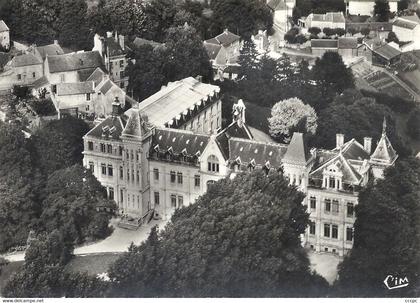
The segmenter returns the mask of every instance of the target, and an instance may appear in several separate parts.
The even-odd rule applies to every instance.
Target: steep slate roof
[[[216,58],[222,46],[218,44],[209,43],[205,42],[204,45],[204,47],[210,59],[211,60],[217,59]]]
[[[108,38],[104,38],[105,42],[109,52],[109,57],[124,55],[126,54],[126,51],[122,49],[121,45],[117,42],[115,41],[115,37],[110,37]]]
[[[363,160],[368,159],[371,157],[370,156],[367,152],[362,145],[353,138],[353,139],[345,143],[341,148],[342,153],[343,155],[346,159],[357,160]],[[338,152],[340,150],[336,148],[332,151]]]
[[[203,83],[191,77],[189,77],[178,81],[169,83],[168,85],[155,94],[139,103],[139,108],[141,112],[148,116],[149,120],[156,126],[163,126],[190,109],[192,109],[197,105],[199,105],[210,96],[212,96],[220,91],[220,88],[217,86]],[[131,109],[125,114],[129,115],[128,113]]]
[[[128,120],[122,134],[123,137],[128,137],[140,139],[141,138],[143,134],[145,134],[151,129],[151,125],[146,121],[147,119],[143,116],[141,114],[139,110],[135,108],[133,108],[130,113]]]
[[[154,48],[164,45],[165,44],[154,41],[145,39],[138,37],[136,37],[131,44],[135,47],[140,47],[144,45],[149,45],[153,47]]]
[[[104,120],[87,133],[85,137],[93,137],[101,139],[107,138],[108,139],[119,140],[123,130],[126,124],[126,116],[110,116]]]
[[[384,45],[374,49],[373,51],[382,57],[389,60],[400,55],[402,53],[393,47],[387,44]]]
[[[93,83],[94,82],[90,81],[88,82],[68,83],[58,83],[57,86],[57,95],[61,96],[66,95],[74,95],[81,94],[94,93]]]
[[[238,35],[234,34],[228,30],[226,29],[224,32],[213,38],[206,40],[205,39],[205,43],[222,45],[225,46],[227,46],[241,39],[240,38]]]
[[[311,47],[314,48],[338,48],[338,40],[326,39],[311,39]]]
[[[62,72],[75,71],[86,69],[93,69],[92,71],[98,67],[102,67],[103,65],[102,58],[98,51],[87,51],[87,52],[64,54],[64,55],[47,56],[47,60],[50,73]],[[90,75],[89,74],[86,78]]]
[[[95,87],[102,82],[103,78],[104,78],[105,74],[100,68],[96,68],[94,72],[88,77],[86,81],[93,81],[95,83]]]
[[[393,25],[396,26],[405,28],[409,29],[413,29],[420,24],[420,18],[415,14],[411,16],[403,16],[399,17],[394,21]]]
[[[216,141],[225,159],[229,159],[229,139],[232,138],[253,139],[253,136],[251,132],[246,124],[238,125],[238,121],[234,121],[227,127],[220,132],[216,137]]]
[[[375,162],[385,163],[388,164],[392,164],[396,159],[398,157],[396,152],[392,146],[388,138],[385,133],[383,133],[374,152],[371,157],[371,160]]]
[[[0,20],[0,32],[9,31],[9,28],[8,27],[3,20]]]
[[[117,85],[110,80],[108,78],[108,80],[104,82],[102,86],[99,88],[101,89],[99,89],[102,94],[106,94],[113,86],[117,86],[118,87]]]
[[[267,2],[267,6],[274,11],[279,10],[283,10],[287,8],[287,6],[283,0],[270,0]]]
[[[294,132],[291,140],[287,148],[287,152],[286,153],[283,160],[288,163],[299,164],[306,164],[310,157],[310,155],[306,142],[302,133]]]
[[[45,76],[42,77],[38,79],[30,85],[32,86],[30,87],[36,88],[34,89],[40,88],[47,85],[48,83],[49,85],[49,81],[47,77]]]
[[[153,135],[152,140],[151,149],[157,148],[161,151],[168,151],[170,148],[174,154],[181,154],[185,149],[186,155],[192,156],[197,155],[198,151],[201,156],[210,139],[210,135],[197,134],[190,131],[173,129],[164,129],[156,128]]]
[[[42,64],[42,61],[33,54],[31,53],[26,53],[28,54],[24,54],[16,56],[12,59],[11,65],[14,67],[20,67],[34,65]]]
[[[277,168],[281,167],[283,158],[285,154],[287,149],[287,145],[280,144],[276,143],[260,142],[256,142],[256,141],[238,138],[229,138],[229,161],[235,161],[239,159],[242,164],[249,164],[253,159],[256,166],[264,166],[268,161],[271,167],[272,166]]]
[[[41,46],[37,46],[36,49],[39,53],[41,56],[44,61],[46,57],[46,56],[61,55],[65,54],[64,53],[64,52],[60,45],[56,44],[48,44],[50,45]]]
[[[358,45],[357,37],[339,37],[338,40],[338,48],[341,49],[356,49]]]

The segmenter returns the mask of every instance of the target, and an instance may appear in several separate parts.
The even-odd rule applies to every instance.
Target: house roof
[[[45,76],[42,77],[38,79],[30,85],[32,86],[32,87],[36,89],[39,88],[49,85],[49,81],[47,77]]]
[[[92,74],[88,77],[86,81],[93,81],[95,83],[95,87],[102,82],[103,79],[105,75],[105,72],[100,68],[96,68]]]
[[[341,49],[356,49],[358,45],[358,42],[357,37],[339,37],[338,40],[338,48]]]
[[[308,15],[307,19],[311,19],[313,21],[324,22],[341,23],[345,23],[345,19],[343,13],[341,12],[328,12],[324,14],[312,14]]]
[[[91,81],[87,82],[69,83],[58,83],[57,86],[57,96],[72,95],[85,94],[90,93],[94,93],[94,83]]]
[[[392,164],[398,156],[391,143],[385,133],[383,132],[381,137],[374,152],[371,157],[371,160],[375,162],[383,163],[388,164]]]
[[[138,37],[137,37],[133,40],[132,45],[135,47],[140,47],[144,45],[149,45],[153,47],[154,48],[164,45],[165,44],[154,41],[145,39]]]
[[[311,39],[311,47],[314,48],[338,48],[338,40],[326,39]]]
[[[14,67],[20,67],[34,65],[42,64],[42,61],[33,54],[31,53],[28,53],[20,55],[14,57],[12,60],[11,65]]]
[[[236,35],[229,31],[230,30],[225,29],[225,31],[217,36],[213,38],[206,40],[205,39],[205,43],[222,45],[226,47],[235,42],[240,40],[240,36]]]
[[[411,30],[415,28],[418,24],[411,22],[400,19],[396,19],[398,20],[394,21],[393,26],[401,27],[402,28],[411,29]]]
[[[60,45],[56,44],[48,44],[50,45],[38,46],[36,48],[37,52],[38,51],[44,61],[47,55],[49,56],[56,55],[63,55],[64,53],[64,52]]]
[[[151,149],[157,149],[160,151],[165,151],[171,150],[175,154],[180,154],[184,151],[188,156],[201,155],[206,147],[210,140],[210,136],[202,134],[197,134],[190,131],[174,129],[166,129],[156,128],[153,135],[152,140]]]
[[[148,116],[150,121],[156,126],[164,126],[168,123],[172,123],[172,119],[176,119],[189,110],[194,109],[196,105],[200,105],[205,100],[219,92],[220,88],[217,86],[203,83],[191,77],[189,77],[178,81],[169,83],[158,92],[139,103],[139,109]]]
[[[218,44],[208,43],[205,41],[203,45],[210,59],[211,60],[217,59],[216,58],[222,46]]]
[[[121,45],[117,42],[115,41],[115,37],[106,37],[108,38],[104,38],[105,43],[108,49],[110,57],[124,55],[126,54],[126,51],[122,49]]]
[[[143,116],[140,111],[136,108],[132,108],[134,109],[131,111],[129,116],[125,127],[122,133],[122,137],[127,137],[141,139],[143,134],[147,133],[152,129],[152,125],[147,121],[147,117]]]
[[[9,29],[5,22],[2,20],[0,20],[0,32],[7,31],[9,31]]]
[[[253,136],[247,125],[243,123],[238,125],[238,121],[233,121],[229,126],[224,129],[218,134],[217,133],[216,141],[225,159],[229,159],[229,140],[230,138],[234,138],[253,139]]]
[[[393,47],[387,44],[384,45],[379,47],[373,50],[373,51],[382,57],[389,60],[402,54],[401,53],[401,52]]]
[[[127,117],[123,115],[121,116],[110,116],[104,120],[92,129],[85,135],[88,137],[93,137],[101,139],[110,139],[119,140],[123,130],[126,124]]]
[[[287,145],[275,143],[262,142],[258,142],[251,140],[239,138],[229,138],[229,161],[239,161],[243,164],[248,164],[252,161],[258,166],[264,166],[268,162],[270,166],[277,167],[281,167],[283,158],[285,154],[287,149]]]
[[[86,51],[88,52],[73,53],[61,55],[48,56],[47,59],[48,64],[50,73],[63,72],[74,71],[88,69],[95,69],[103,66],[102,58],[98,51]]]
[[[297,164],[306,164],[310,157],[310,154],[303,134],[302,133],[294,132],[291,140],[288,146],[283,160],[288,163]]]
[[[117,85],[110,80],[108,78],[108,80],[104,82],[102,86],[101,86],[99,90],[102,94],[106,94],[113,86],[119,87]]]
[[[274,11],[279,10],[285,10],[287,7],[286,3],[282,0],[270,0],[267,2],[267,6]]]

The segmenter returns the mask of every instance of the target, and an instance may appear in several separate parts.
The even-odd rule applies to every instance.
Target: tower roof
[[[129,117],[126,125],[122,133],[122,136],[125,137],[140,139],[142,138],[143,134],[147,133],[150,129],[150,126],[141,115],[140,111],[136,108],[132,108],[131,110],[126,113],[129,113]]]
[[[304,137],[302,133],[295,132],[293,135],[282,162],[284,162],[296,164],[306,164],[310,156]]]
[[[396,159],[398,156],[386,134],[386,119],[384,118],[383,126],[382,135],[379,141],[375,150],[371,156],[371,161],[377,162],[389,165],[393,163]]]

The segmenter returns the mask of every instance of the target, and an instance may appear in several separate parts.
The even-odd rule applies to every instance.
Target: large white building
[[[374,10],[375,1],[373,0],[343,0],[346,4],[346,13],[352,15],[362,15],[373,16]],[[390,8],[390,12],[397,12],[398,10],[398,2],[401,0],[388,0]]]
[[[416,50],[420,49],[420,18],[415,14],[411,16],[400,16],[393,22],[392,26],[392,30],[396,35],[401,42],[412,42],[408,46],[410,50]]]
[[[10,48],[10,31],[8,27],[3,20],[0,20],[0,46],[7,50]]]
[[[304,238],[305,245],[317,251],[328,251],[342,256],[352,247],[354,216],[354,208],[358,201],[358,191],[372,178],[381,178],[384,169],[394,164],[397,156],[386,135],[386,126],[374,152],[372,152],[372,138],[365,138],[363,145],[353,139],[345,143],[343,135],[337,133],[337,146],[334,150],[308,149],[303,134],[295,132],[289,145],[266,142],[256,142],[245,123],[245,106],[241,101],[234,105],[232,122],[226,129],[215,131],[208,124],[221,118],[221,104],[217,86],[202,83],[192,78],[187,78],[168,86],[122,115],[118,114],[119,103],[114,103],[114,114],[104,120],[84,136],[84,163],[107,189],[109,197],[116,201],[121,214],[127,215],[130,219],[122,222],[128,226],[137,227],[144,218],[153,214],[157,218],[169,219],[175,209],[193,203],[216,181],[227,176],[233,177],[237,172],[258,169],[266,170],[282,168],[290,182],[306,194],[304,202],[310,214],[311,223]]]

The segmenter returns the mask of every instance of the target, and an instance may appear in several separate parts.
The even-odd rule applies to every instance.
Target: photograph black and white
[[[86,302],[113,298],[122,301],[132,298],[161,301],[171,298],[251,299],[270,298],[317,302],[355,299],[359,302],[395,299],[405,303],[416,303],[420,295],[420,0],[0,0],[0,297],[5,302],[37,302],[83,298]]]

